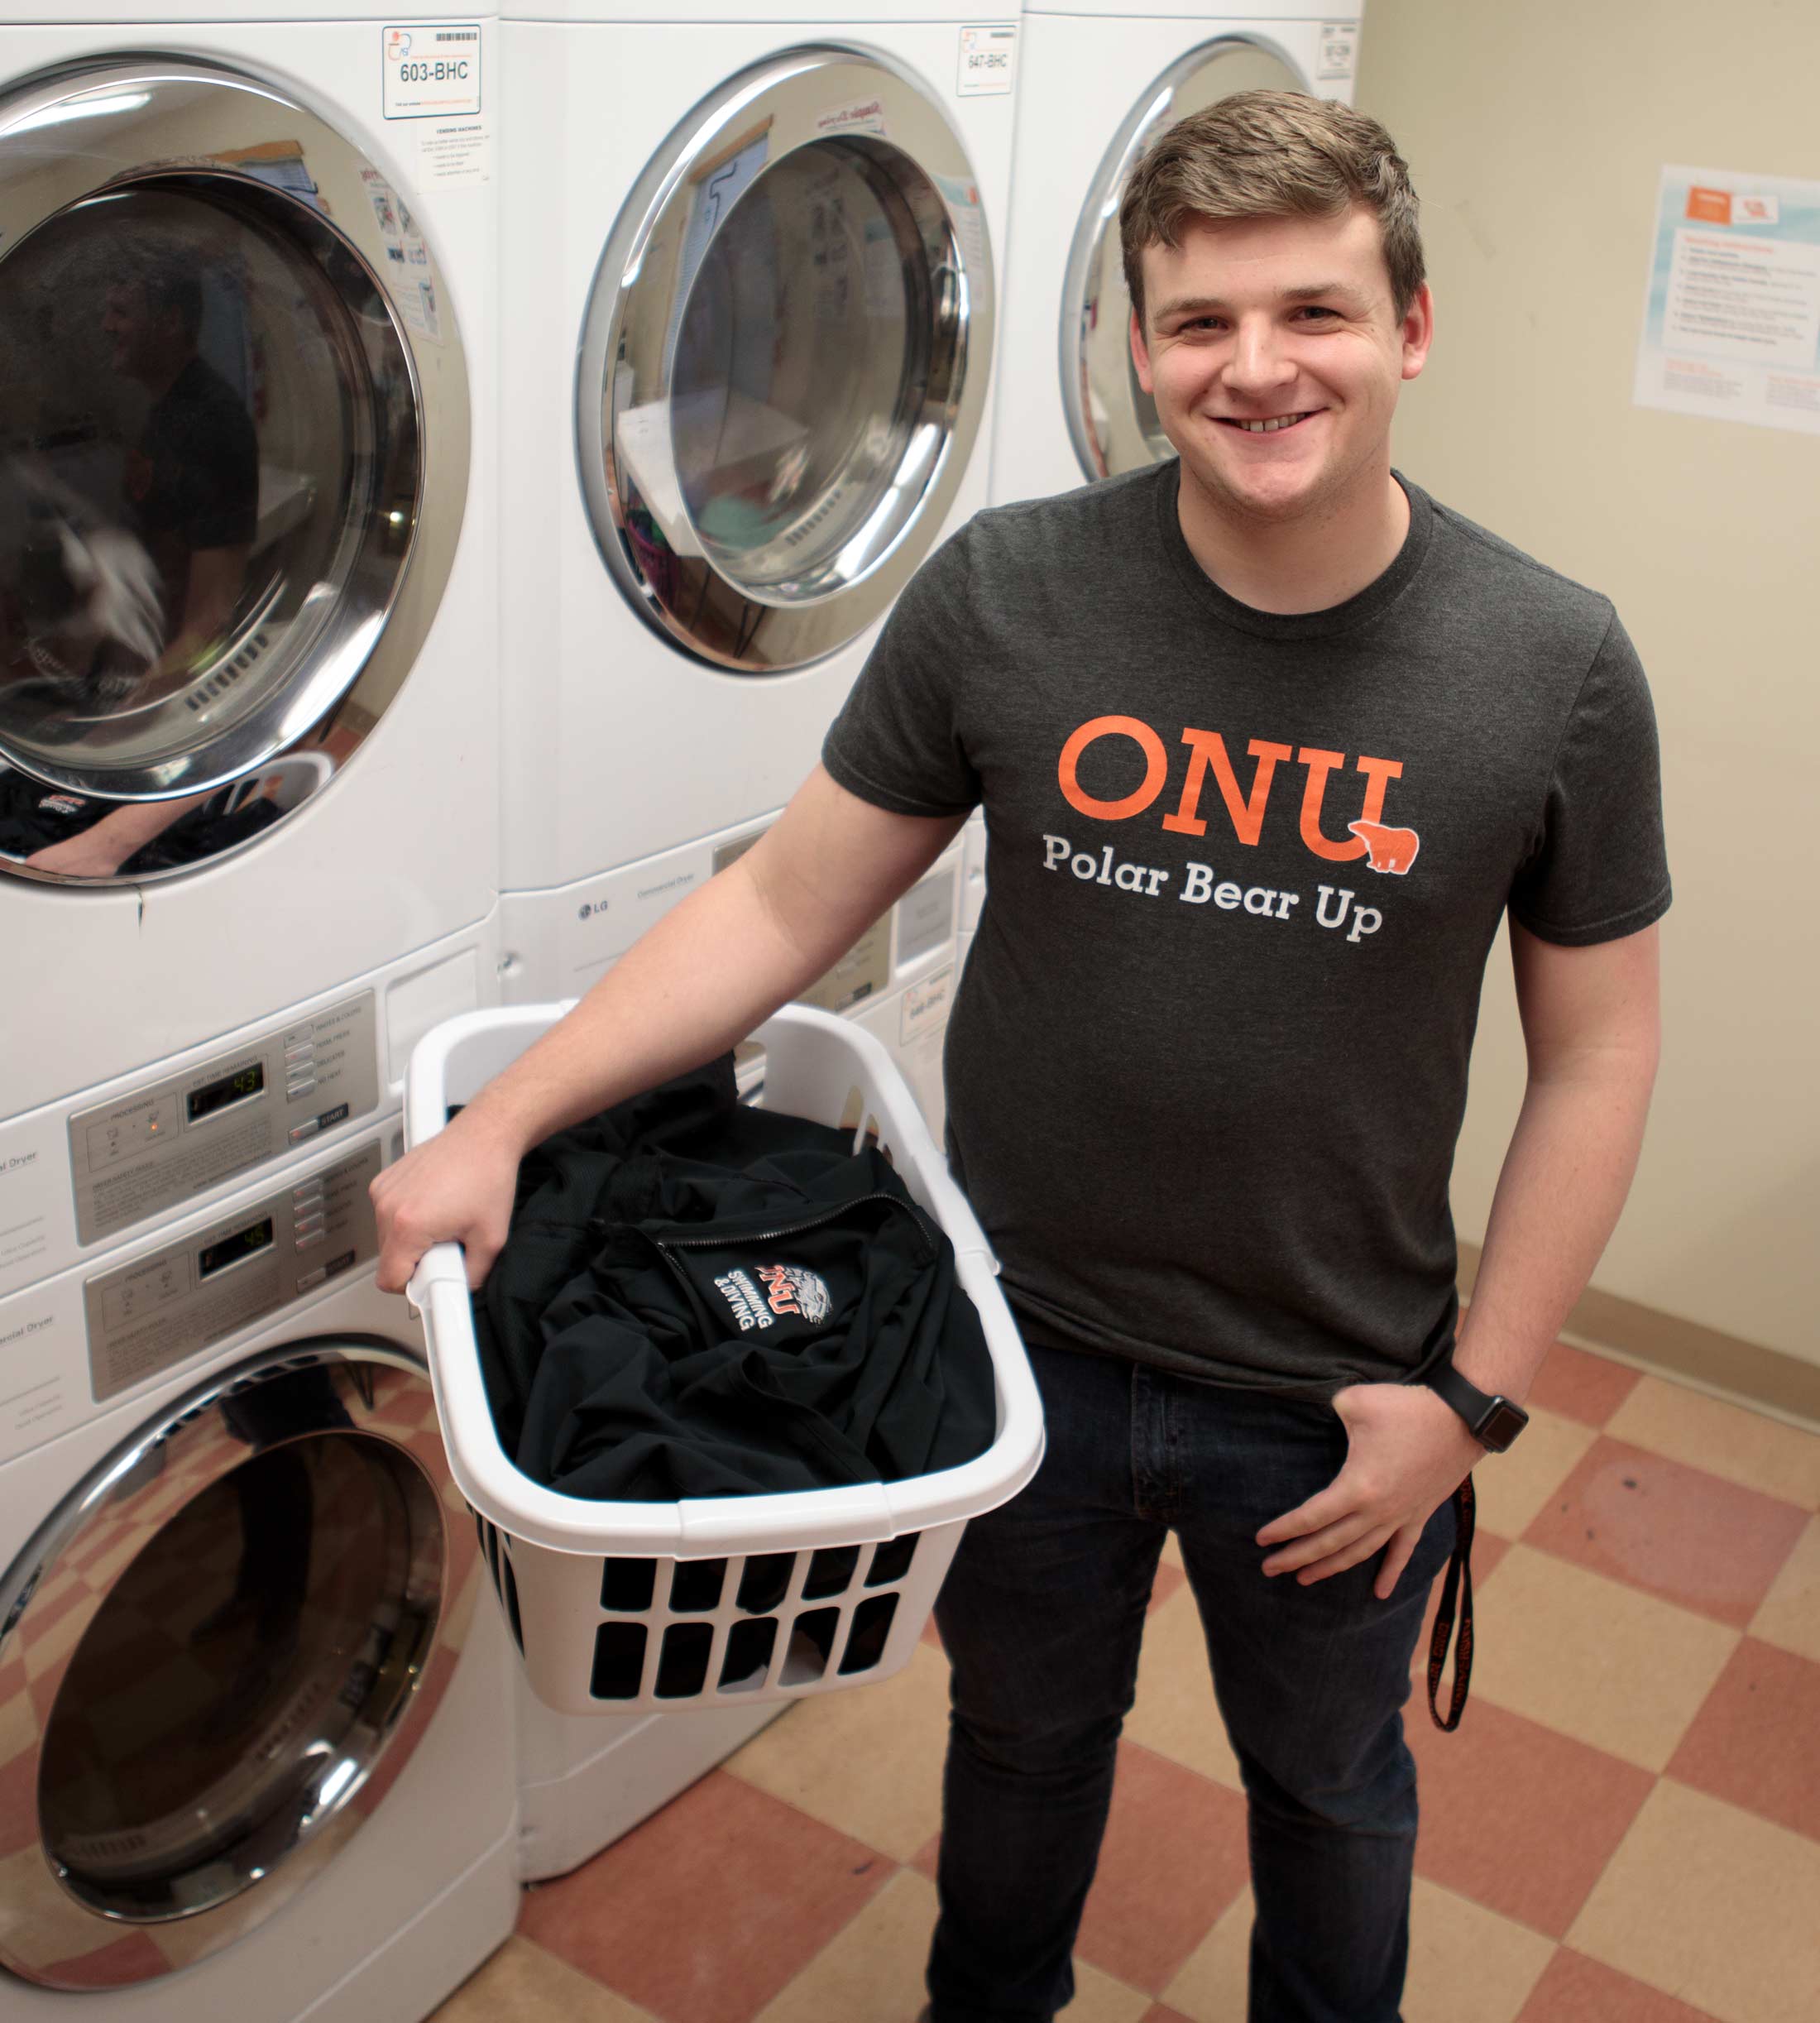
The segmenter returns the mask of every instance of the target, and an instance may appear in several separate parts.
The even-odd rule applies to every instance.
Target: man
[[[1393,477],[1388,432],[1401,384],[1423,369],[1433,325],[1406,168],[1376,122],[1292,93],[1245,93],[1180,123],[1138,166],[1122,212],[1135,362],[1181,462],[976,519],[908,587],[808,783],[762,845],[667,920],[437,1143],[379,1179],[388,1286],[433,1237],[462,1236],[477,1279],[503,1234],[515,1159],[538,1136],[734,1039],[821,969],[930,862],[976,800],[989,811],[990,894],[947,1046],[951,1158],[999,1253],[1044,1394],[1049,1450],[1031,1488],[968,1530],[938,1607],[955,1699],[930,1990],[936,2023],[1038,2023],[1070,1997],[1070,1944],[1094,1866],[1152,1572],[1167,1528],[1177,1531],[1251,1809],[1252,2023],[1394,2023],[1405,1970],[1416,1800],[1400,1714],[1429,1584],[1455,1542],[1450,1496],[1485,1449],[1521,1429],[1521,1400],[1612,1228],[1635,1166],[1656,1057],[1655,930],[1669,899],[1648,691],[1612,610]],[[1506,907],[1530,1076],[1487,1231],[1474,1304],[1459,1336],[1448,1185],[1483,964]]]

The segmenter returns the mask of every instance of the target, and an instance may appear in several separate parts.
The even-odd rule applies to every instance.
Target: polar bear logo
[[[1349,831],[1361,838],[1368,851],[1368,868],[1374,872],[1406,875],[1415,860],[1420,845],[1417,832],[1409,828],[1388,827],[1362,819],[1348,824]]]

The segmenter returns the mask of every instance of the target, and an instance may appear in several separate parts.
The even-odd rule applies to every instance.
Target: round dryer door
[[[47,880],[138,883],[179,873],[244,846],[321,791],[382,715],[417,657],[447,582],[466,501],[469,424],[465,366],[441,276],[416,219],[382,173],[323,120],[267,84],[187,60],[132,58],[63,68],[0,96],[0,871]]]
[[[938,536],[979,427],[992,348],[994,285],[979,195],[960,140],[925,89],[879,55],[812,46],[789,51],[734,77],[678,125],[632,193],[605,247],[586,319],[577,393],[581,465],[587,509],[608,567],[648,622],[700,659],[735,674],[759,675],[805,665],[843,646],[884,612]]]
[[[1222,37],[1196,48],[1160,75],[1128,116],[1098,167],[1076,228],[1064,278],[1060,337],[1060,370],[1068,429],[1083,471],[1090,479],[1107,477],[1164,460],[1176,453],[1160,425],[1153,402],[1138,383],[1130,352],[1131,302],[1123,270],[1118,214],[1129,175],[1152,142],[1174,122],[1242,89],[1267,89],[1305,93],[1310,86],[1285,58],[1268,48],[1241,37]]]
[[[300,1342],[244,1360],[182,1396],[73,1488],[0,1580],[0,1677],[19,1684],[0,1764],[0,1968],[47,1987],[85,1991],[151,1980],[207,1957],[263,1923],[340,1852],[405,1765],[449,1682],[480,1581],[477,1543],[449,1480],[424,1364],[403,1348],[363,1338]]]

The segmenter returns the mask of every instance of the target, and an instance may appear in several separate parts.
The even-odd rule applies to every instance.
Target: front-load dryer
[[[500,28],[506,44],[503,504],[503,939],[515,949],[522,895],[568,892],[582,880],[775,812],[802,782],[894,595],[938,541],[984,503],[999,259],[1009,194],[1015,24],[979,0],[912,0],[886,9],[692,0],[659,20],[631,0],[508,0]]]
[[[491,157],[495,22],[419,22],[357,0],[313,22],[280,0],[160,7],[87,0],[78,21],[0,26],[0,936],[9,954],[1,997],[0,1119],[31,1111],[207,1043],[461,934],[476,942],[496,894],[494,443],[496,191]]]
[[[448,1476],[421,1350],[403,1304],[373,1288],[373,1220],[365,1187],[388,1148],[376,1135],[0,1302],[10,1388],[79,1399],[74,1414],[6,1426],[0,1463],[0,2014],[23,2023],[103,2014],[120,2022],[417,2023],[512,1930],[518,1901],[510,1649],[469,1515]]]
[[[1233,18],[1176,0],[1034,0],[1023,17],[1012,225],[1001,342],[1003,372],[993,430],[991,492],[994,504],[1051,495],[1174,455],[1130,361],[1130,299],[1123,280],[1118,225],[1119,205],[1132,169],[1152,141],[1175,121],[1242,89],[1267,87],[1352,102],[1362,0],[1323,17],[1299,0],[1252,0]]]

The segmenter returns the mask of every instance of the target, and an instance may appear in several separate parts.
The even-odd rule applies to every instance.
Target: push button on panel
[[[299,1252],[315,1246],[324,1240],[326,1233],[324,1226],[318,1225],[306,1234],[299,1234],[295,1236],[294,1248]]]
[[[299,1143],[316,1134],[320,1128],[318,1119],[312,1118],[306,1120],[290,1129],[288,1134],[289,1142],[293,1144]]]
[[[299,1295],[324,1282],[328,1274],[326,1268],[319,1266],[299,1277],[295,1282],[297,1292]]]

